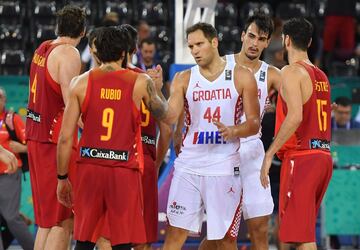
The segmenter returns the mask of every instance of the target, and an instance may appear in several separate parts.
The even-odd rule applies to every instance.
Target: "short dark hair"
[[[271,36],[274,30],[274,24],[271,17],[261,12],[260,12],[250,16],[249,16],[245,23],[244,28],[244,30],[245,34],[251,24],[254,23],[255,23],[259,30],[264,33],[267,34],[267,38],[268,40]]]
[[[127,30],[128,35],[129,39],[129,53],[131,54],[135,52],[137,44],[138,39],[138,35],[137,31],[132,25],[128,24],[124,24],[120,26]]]
[[[309,21],[304,18],[300,17],[301,18],[293,18],[284,23],[283,29],[283,33],[285,36],[288,35],[296,48],[303,51],[307,51],[310,42],[312,37],[313,30],[313,26]]]
[[[62,9],[58,11],[56,15],[57,19],[57,35],[60,36],[64,36],[74,38],[78,38],[84,30],[86,25],[86,15],[84,10],[77,6],[69,5],[65,5]]]
[[[350,99],[349,98],[344,96],[339,96],[341,97],[337,97],[335,100],[335,103],[338,105],[345,106],[343,107],[351,106],[352,103]]]
[[[100,28],[95,28],[90,31],[87,37],[88,39],[88,43],[90,48],[93,45],[94,41],[96,38],[98,33],[101,32],[102,27],[98,27]]]
[[[100,62],[105,63],[110,62],[114,62],[120,60],[123,56],[123,65],[127,63],[127,58],[126,54],[128,51],[128,37],[127,32],[124,28],[118,27],[103,27],[97,32],[94,44],[97,50],[95,53]]]
[[[199,22],[191,26],[186,29],[186,38],[188,38],[188,35],[198,30],[201,30],[206,38],[210,41],[214,38],[216,38],[218,37],[217,30],[211,24],[202,22]]]
[[[151,45],[154,44],[155,46],[155,41],[151,38],[146,38],[142,40],[140,44],[140,47],[141,49],[144,43]]]

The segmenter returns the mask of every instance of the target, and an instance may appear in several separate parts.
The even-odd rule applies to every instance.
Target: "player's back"
[[[142,166],[138,161],[138,157],[142,157],[142,153],[140,133],[140,114],[138,109],[133,101],[133,95],[134,87],[138,74],[130,70],[120,70],[109,72],[102,71],[101,69],[94,69],[89,72],[86,94],[81,109],[84,126],[83,132],[80,141],[80,154],[78,159],[78,163],[87,163],[115,167],[138,168]]]
[[[293,135],[282,148],[278,155],[281,159],[283,152],[290,150],[304,150],[315,149],[328,151],[330,150],[331,130],[331,104],[330,85],[328,80],[323,71],[316,67],[302,62],[297,62],[305,68],[311,80],[312,88],[312,93],[309,99],[303,105],[303,115],[301,123]],[[280,94],[279,95],[277,109],[276,134],[279,128],[287,113],[287,106]]]
[[[26,135],[27,139],[39,142],[51,142],[50,132],[55,118],[60,115],[65,106],[62,95],[60,85],[52,79],[47,68],[47,60],[52,50],[62,44],[60,43],[52,44],[52,41],[45,41],[35,51],[31,64],[29,86],[29,96],[26,129]]]

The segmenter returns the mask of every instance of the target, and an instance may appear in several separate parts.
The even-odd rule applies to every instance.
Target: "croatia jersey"
[[[229,141],[225,141],[218,131],[218,129],[211,120],[216,119],[229,127],[240,123],[240,97],[234,85],[234,69],[235,65],[227,63],[223,71],[215,81],[208,81],[201,73],[198,65],[191,68],[191,74],[185,98],[185,131],[182,150],[179,156],[175,161],[175,169],[184,172],[206,176],[219,176],[232,175],[239,170],[239,156],[238,151],[241,143],[236,139]]]
[[[258,91],[258,95],[260,107],[260,115],[261,121],[264,114],[265,107],[267,103],[268,97],[267,77],[268,69],[269,65],[266,63],[262,61],[259,70],[254,74],[257,84]],[[245,138],[241,138],[241,142],[245,142],[251,140],[261,138],[261,126],[258,133],[254,135]],[[236,64],[234,54],[230,54],[232,55],[226,55],[226,61],[235,65]],[[241,123],[245,122],[246,118],[245,114],[241,114]]]

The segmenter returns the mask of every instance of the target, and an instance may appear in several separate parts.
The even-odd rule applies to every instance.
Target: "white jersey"
[[[264,112],[266,103],[268,99],[268,94],[267,77],[268,69],[269,65],[266,63],[262,61],[261,65],[259,69],[254,75],[257,83],[258,91],[258,95],[260,107],[260,117],[262,121],[262,119]],[[245,142],[251,140],[261,138],[261,126],[257,134],[245,138],[241,138],[241,142]],[[234,54],[230,54],[232,55],[226,55],[226,61],[234,65],[236,64]],[[246,122],[246,117],[244,113],[241,117],[241,123]]]
[[[217,127],[213,124],[212,119],[217,119],[227,126],[235,125],[240,123],[240,111],[241,99],[234,85],[234,64],[227,63],[224,70],[218,78],[211,82],[201,75],[198,64],[191,68],[191,75],[185,97],[185,126],[186,130],[184,136],[183,145],[180,155],[175,161],[175,169],[179,171],[206,176],[218,176],[233,175],[238,172],[240,157],[238,152],[240,145],[238,138],[227,142],[220,135]]]

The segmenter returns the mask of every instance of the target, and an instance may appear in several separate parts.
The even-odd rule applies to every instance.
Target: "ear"
[[[284,43],[286,47],[289,47],[291,44],[291,40],[288,34],[287,36],[286,34]]]
[[[246,35],[244,31],[242,31],[241,38],[241,42],[245,41],[244,40],[245,35]]]
[[[312,42],[312,38],[311,37],[307,47],[309,48],[311,46]]]
[[[218,44],[219,44],[218,38],[214,37],[216,38],[213,38],[211,42],[212,46],[212,47],[217,48],[218,48]]]

